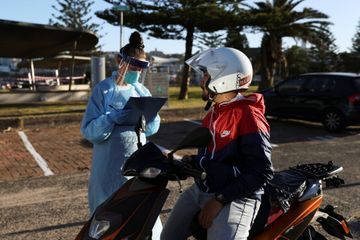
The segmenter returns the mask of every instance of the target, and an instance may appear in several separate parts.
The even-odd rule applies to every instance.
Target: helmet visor
[[[225,63],[218,59],[217,55],[215,52],[216,49],[210,48],[210,49],[195,55],[187,60],[186,63],[193,69],[197,72],[201,73],[208,72],[212,79],[216,79],[226,66],[225,67]]]
[[[189,65],[191,68],[200,73],[206,72],[207,71],[207,67],[206,66],[202,64],[207,57],[211,57],[209,55],[212,49],[209,49],[200,53],[196,54],[184,62]]]

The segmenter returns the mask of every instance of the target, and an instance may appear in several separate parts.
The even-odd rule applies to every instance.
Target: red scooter
[[[123,239],[134,239],[140,240],[151,239],[151,231],[158,217],[170,191],[166,188],[168,181],[179,181],[191,177],[206,179],[206,174],[197,170],[190,165],[174,159],[174,153],[178,150],[186,148],[202,147],[207,145],[211,138],[209,131],[205,128],[198,128],[187,136],[177,147],[166,156],[154,143],[149,142],[143,146],[139,145],[139,149],[130,156],[123,168],[123,174],[127,176],[136,176],[127,182],[102,204],[97,208],[95,212],[83,227],[75,240],[87,240],[100,239],[104,240]],[[322,181],[326,182],[326,187],[342,185],[344,181],[335,175],[343,169],[331,163],[325,164],[307,164],[295,166],[287,170],[276,173],[274,179],[267,185],[260,209],[251,230],[249,239],[260,240],[268,240],[281,239],[292,240],[299,239],[306,240],[315,239],[319,240],[326,239],[311,226],[311,222],[318,221],[327,233],[340,239],[352,238],[348,224],[342,216],[334,212],[334,208],[330,205],[321,210],[320,206],[323,198],[322,191]],[[201,228],[194,215],[194,220],[191,226],[191,232],[196,239],[206,239],[206,230]]]

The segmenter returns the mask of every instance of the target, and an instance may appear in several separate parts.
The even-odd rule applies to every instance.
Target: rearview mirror
[[[209,129],[204,127],[201,127],[197,128],[188,134],[170,153],[171,154],[172,154],[178,150],[186,148],[194,148],[207,146],[210,142],[211,138],[211,135]]]

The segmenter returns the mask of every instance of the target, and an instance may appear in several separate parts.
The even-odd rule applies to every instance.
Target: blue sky
[[[340,51],[348,51],[352,44],[351,40],[355,34],[360,18],[360,0],[307,0],[298,6],[299,10],[305,7],[311,7],[329,15],[329,19],[333,24],[330,28],[336,39],[336,43]],[[51,5],[57,4],[55,0],[0,0],[0,19],[19,21],[34,23],[47,24],[50,18],[52,13],[59,14],[52,9]],[[118,26],[111,25],[98,18],[94,15],[92,20],[97,23],[104,23],[101,33],[104,37],[100,39],[100,43],[103,45],[102,50],[107,51],[115,51],[119,49],[120,30]],[[164,40],[152,38],[144,34],[145,48],[146,51],[152,51],[156,49],[168,53],[182,53],[186,50],[184,41],[178,40]],[[248,33],[247,36],[251,47],[259,47],[260,44],[261,34],[252,34]],[[93,11],[103,10],[112,6],[102,0],[95,0],[93,7]],[[125,27],[123,30],[123,42],[126,42],[133,30]],[[291,39],[285,39],[285,47],[296,43]],[[126,18],[124,18],[124,23],[126,26]],[[250,3],[255,1],[247,0]]]

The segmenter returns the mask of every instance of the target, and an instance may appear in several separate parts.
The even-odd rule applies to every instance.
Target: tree
[[[319,44],[321,41],[318,34],[323,31],[327,31],[324,27],[330,23],[324,20],[329,17],[328,16],[316,10],[309,8],[305,8],[301,11],[296,11],[294,8],[305,0],[267,0],[263,2],[255,2],[255,6],[247,5],[249,12],[249,17],[254,30],[264,33],[261,44],[261,53],[262,79],[258,89],[265,89],[273,86],[274,82],[274,76],[277,65],[282,63],[287,64],[282,49],[282,39],[285,37],[292,37],[308,41],[313,44]]]
[[[185,59],[192,57],[192,50],[195,32],[213,32],[224,29],[227,27],[236,25],[243,22],[247,18],[242,18],[239,13],[239,1],[233,0],[168,0],[146,1],[124,0],[115,1],[111,0],[103,0],[109,3],[125,4],[129,7],[129,11],[124,12],[125,22],[126,26],[137,29],[138,31],[145,32],[154,37],[165,39],[185,39]],[[103,19],[112,24],[118,25],[120,21],[119,12],[113,8],[95,13],[98,17]],[[189,82],[189,67],[184,63],[179,99],[186,99]]]
[[[338,67],[339,71],[350,72],[360,73],[360,20],[356,29],[356,33],[352,39],[352,48],[349,50],[352,52],[343,52],[339,54],[340,59],[340,63]]]
[[[241,34],[243,27],[241,26],[237,26],[233,27],[229,27],[227,30],[227,36],[225,40],[225,46],[227,47],[231,47],[239,50],[242,51],[245,49],[249,48],[249,44],[247,38],[245,34]]]
[[[360,20],[359,20],[356,30],[355,36],[352,39],[352,52],[355,53],[359,54],[360,56]]]
[[[52,5],[52,7],[59,15],[51,14],[53,18],[48,20],[50,25],[66,27],[72,28],[80,30],[88,30],[97,33],[100,29],[100,25],[95,23],[91,23],[92,16],[89,16],[91,12],[91,7],[94,3],[94,1],[84,0],[56,0],[59,6]]]
[[[198,42],[198,47],[202,50],[210,48],[214,48],[223,46],[224,44],[224,39],[223,34],[214,32],[210,33],[208,33],[198,34],[200,35],[196,37]]]
[[[338,62],[341,63],[337,66],[337,70],[339,71],[348,72],[360,73],[360,55],[352,52],[343,52],[339,54],[340,61]]]
[[[288,67],[287,70],[286,76],[295,76],[304,73],[309,72],[310,67],[310,63],[308,54],[306,49],[298,46],[292,46],[291,48],[287,49],[284,53],[287,60]]]
[[[311,47],[309,51],[310,67],[309,71],[316,72],[327,72],[336,71],[338,63],[337,47],[335,43],[335,39],[330,31],[326,27],[326,31],[321,32],[319,33],[320,43]]]
[[[89,16],[91,12],[91,7],[94,3],[94,1],[84,0],[55,0],[59,6],[52,5],[52,7],[59,15],[52,14],[53,19],[49,19],[49,24],[54,26],[61,27],[66,27],[81,30],[93,31],[96,35],[101,28],[100,25],[95,23],[91,23],[92,16]],[[71,90],[71,86],[73,83],[72,79],[74,71],[74,60],[71,69],[71,74],[69,84],[69,91]],[[76,42],[74,42],[74,49],[76,49]],[[100,46],[97,46],[96,49],[100,49]]]

